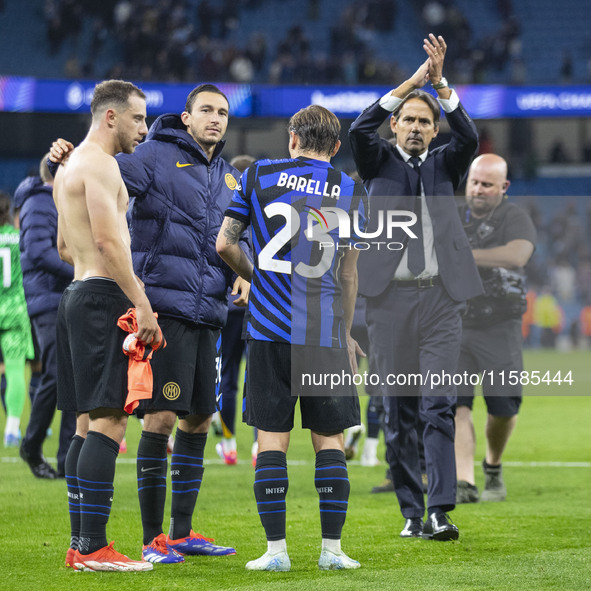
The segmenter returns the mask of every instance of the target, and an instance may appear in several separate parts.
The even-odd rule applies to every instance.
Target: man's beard
[[[135,149],[134,143],[135,139],[131,139],[120,133],[118,136],[118,140],[120,148],[120,152],[127,154],[133,153]]]
[[[199,145],[204,146],[211,147],[216,145],[222,139],[214,139],[205,136],[205,134],[202,135],[197,133],[197,131],[191,128],[191,135]]]

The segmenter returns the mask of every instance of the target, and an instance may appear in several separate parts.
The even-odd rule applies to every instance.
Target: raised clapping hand
[[[430,61],[428,58],[417,70],[411,77],[409,80],[413,87],[418,89],[423,87],[429,80],[429,73]]]
[[[429,34],[429,39],[424,39],[423,47],[429,57],[427,61],[428,65],[428,71],[429,79],[433,85],[439,83],[442,77],[443,65],[447,46],[442,36],[435,37],[433,34]]]

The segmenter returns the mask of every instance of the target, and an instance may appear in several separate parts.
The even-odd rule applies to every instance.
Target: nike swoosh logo
[[[157,467],[143,468],[142,466],[141,471],[142,473],[155,470],[159,470],[160,468],[161,467]]]
[[[193,166],[193,164],[191,163],[181,163],[177,161],[176,166],[176,167],[181,168],[189,166]]]

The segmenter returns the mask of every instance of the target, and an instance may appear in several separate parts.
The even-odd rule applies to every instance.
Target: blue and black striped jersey
[[[321,160],[300,157],[295,159],[258,161],[244,172],[225,215],[252,226],[254,268],[249,307],[248,337],[253,339],[307,345],[346,348],[344,315],[341,301],[340,262],[346,250],[353,247],[358,232],[365,229],[368,204],[367,195],[363,185]]]

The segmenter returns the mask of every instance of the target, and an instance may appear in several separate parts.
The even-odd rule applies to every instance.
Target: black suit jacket
[[[458,216],[454,193],[466,173],[478,146],[478,138],[475,126],[461,104],[454,111],[445,114],[451,128],[452,138],[450,142],[429,152],[420,169],[429,213],[433,223],[434,241],[440,276],[444,286],[451,298],[462,302],[484,292],[468,241]],[[395,145],[379,136],[378,128],[390,114],[376,102],[365,110],[350,127],[349,136],[358,172],[365,183],[370,197],[370,211],[368,231],[377,229],[379,211],[396,210],[414,211],[415,189],[418,181],[417,174],[402,158]],[[360,294],[371,297],[382,293],[392,279],[405,250],[372,249],[361,252],[358,265]],[[403,229],[395,229],[391,238],[372,238],[373,241],[400,242],[406,245],[407,236]]]

